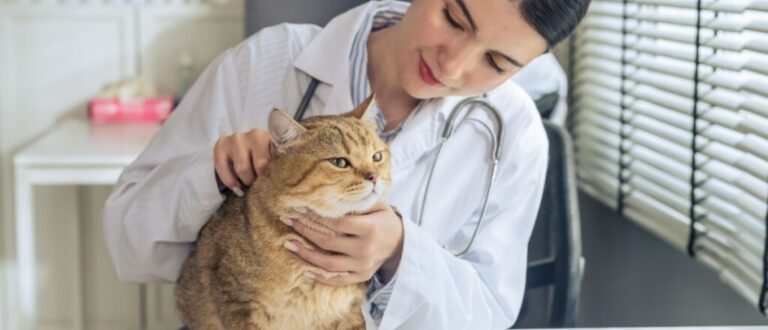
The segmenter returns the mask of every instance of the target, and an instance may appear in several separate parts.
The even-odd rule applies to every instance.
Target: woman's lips
[[[422,57],[420,55],[419,68],[419,72],[421,77],[428,85],[435,86],[444,86],[437,78],[435,78],[431,70]]]

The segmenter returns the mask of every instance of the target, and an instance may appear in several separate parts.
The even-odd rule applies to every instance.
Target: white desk
[[[133,161],[146,145],[160,126],[156,124],[91,124],[84,120],[70,120],[61,123],[41,138],[19,152],[14,156],[15,184],[15,216],[17,265],[17,315],[20,329],[27,329],[27,322],[35,317],[36,296],[34,284],[35,274],[35,227],[33,189],[34,185],[110,185],[116,182],[123,168]],[[81,256],[77,253],[77,258],[73,262],[77,275],[73,284],[76,291],[72,304],[76,328],[83,328],[83,288],[81,272],[82,266]]]

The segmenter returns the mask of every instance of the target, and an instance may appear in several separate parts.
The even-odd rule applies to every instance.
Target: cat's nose
[[[371,181],[374,185],[376,182],[376,176],[375,174],[370,172],[365,172],[367,173],[363,173],[363,177],[367,180]]]

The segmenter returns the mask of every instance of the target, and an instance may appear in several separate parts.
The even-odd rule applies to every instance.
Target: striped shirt
[[[409,3],[389,1],[382,1],[373,6],[371,12],[367,13],[360,28],[354,37],[352,46],[350,50],[351,75],[350,84],[351,95],[353,104],[359,104],[365,100],[371,93],[371,88],[368,81],[367,68],[367,42],[372,32],[388,27],[398,22],[402,17],[409,6]],[[389,131],[385,131],[387,122],[379,108],[375,104],[373,108],[375,121],[380,133],[379,134],[384,141],[388,143],[401,131],[401,125]]]
[[[366,15],[360,28],[356,34],[350,51],[351,73],[350,88],[353,104],[359,104],[372,93],[367,74],[367,42],[372,32],[381,29],[391,26],[400,20],[410,5],[402,2],[383,1],[372,7],[371,11]],[[393,290],[395,280],[394,276],[386,285],[381,279],[381,275],[377,272],[368,284],[367,298],[370,302],[369,312],[373,320],[379,325]],[[387,123],[380,109],[374,105],[374,116],[380,137],[388,143],[400,132],[402,125],[389,131],[384,131]]]

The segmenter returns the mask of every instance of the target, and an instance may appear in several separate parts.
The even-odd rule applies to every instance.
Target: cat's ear
[[[287,147],[297,140],[300,136],[306,132],[306,129],[297,122],[286,112],[278,109],[273,109],[268,118],[268,126],[272,142],[273,152],[282,152]]]
[[[375,104],[375,94],[372,94],[350,112],[345,115],[357,118],[366,121],[368,121],[375,124],[375,110],[374,112]]]

